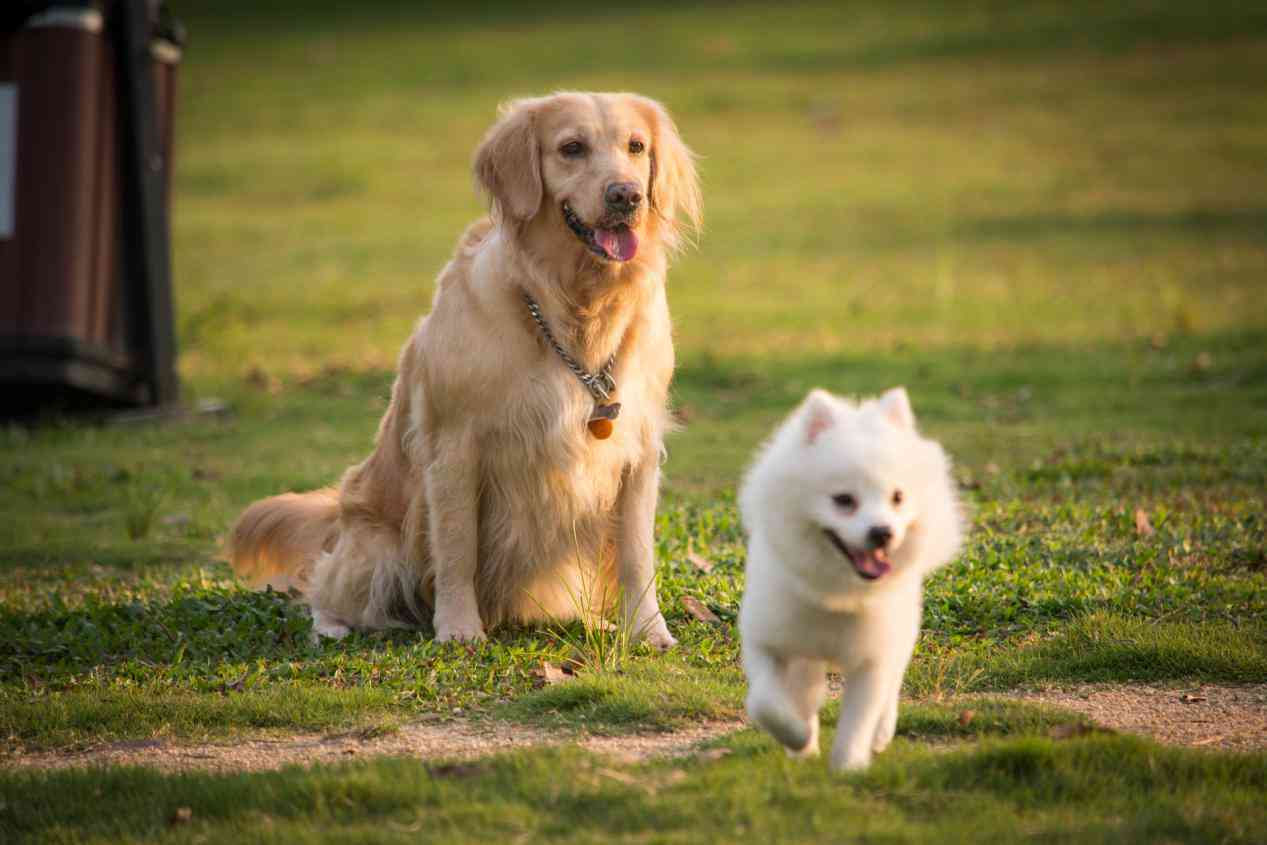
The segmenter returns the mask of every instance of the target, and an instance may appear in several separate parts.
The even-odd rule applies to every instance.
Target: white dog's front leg
[[[888,704],[893,681],[875,665],[865,665],[845,678],[838,726],[830,761],[833,771],[863,770],[869,765],[878,726]]]
[[[809,738],[805,746],[799,749],[788,748],[789,755],[796,757],[817,757],[820,752],[819,744],[820,712],[826,692],[826,667],[824,661],[805,659],[796,659],[789,661],[786,674],[786,685],[802,717],[809,726]]]
[[[485,635],[476,597],[475,582],[478,543],[476,506],[478,491],[477,469],[478,461],[469,432],[459,436],[434,438],[432,459],[427,467],[426,480],[430,553],[435,575],[435,605],[433,621],[437,640],[484,640]]]
[[[665,649],[676,645],[676,640],[670,633],[659,607],[655,581],[655,565],[653,539],[655,509],[658,495],[659,469],[655,459],[651,458],[627,471],[619,497],[619,580],[622,593],[623,622],[633,641],[645,639],[656,648]]]
[[[901,684],[900,676],[892,687],[878,722],[872,744],[873,752],[878,753],[886,749],[891,742],[895,735],[898,713],[898,708]]]
[[[755,645],[744,643],[743,648],[743,663],[749,689],[745,707],[750,718],[791,751],[811,755],[810,745],[815,739],[815,725],[803,715],[802,690],[788,689],[787,664],[773,654]]]

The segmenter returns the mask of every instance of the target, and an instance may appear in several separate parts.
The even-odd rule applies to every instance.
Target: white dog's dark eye
[[[586,148],[584,144],[578,141],[570,141],[560,146],[560,153],[567,158],[578,158],[582,156],[586,153]]]
[[[631,139],[628,146],[629,154],[638,155],[644,151],[645,147],[644,143],[638,139]]]
[[[894,507],[900,506],[904,499],[904,493],[900,490],[895,490],[892,496],[892,503]]]
[[[857,506],[857,500],[852,494],[846,493],[833,495],[832,499],[835,504],[840,507],[847,510],[854,510]]]

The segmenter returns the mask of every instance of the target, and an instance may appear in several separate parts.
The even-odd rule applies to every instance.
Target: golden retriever
[[[667,262],[702,214],[694,161],[663,106],[633,94],[562,93],[508,103],[475,153],[474,175],[491,200],[491,215],[470,225],[438,280],[433,306],[403,347],[391,399],[370,457],[346,471],[339,488],[281,495],[254,503],[238,518],[227,548],[235,569],[256,584],[297,589],[311,607],[317,633],[342,637],[349,629],[417,625],[430,613],[437,640],[479,640],[498,623],[605,613],[623,595],[621,620],[630,634],[662,648],[675,644],[661,613],[654,585],[653,527],[674,357],[665,289]]]

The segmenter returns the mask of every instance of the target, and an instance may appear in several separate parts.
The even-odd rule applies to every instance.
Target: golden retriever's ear
[[[502,216],[516,222],[524,222],[535,216],[542,202],[543,192],[539,149],[535,128],[535,118],[538,102],[533,100],[515,100],[504,104],[499,108],[500,118],[486,134],[475,155],[474,170],[476,178]]]
[[[645,97],[636,98],[653,127],[653,137],[651,145],[651,172],[648,192],[652,209],[673,227],[675,241],[679,227],[679,218],[684,218],[697,231],[702,224],[702,204],[701,191],[693,154],[681,139],[674,123],[667,111],[660,103]]]

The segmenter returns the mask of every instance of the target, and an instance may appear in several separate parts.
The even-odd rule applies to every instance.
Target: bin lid
[[[95,32],[101,29],[101,18],[99,6],[94,0],[13,0],[0,9],[0,31],[14,31],[43,16],[50,22],[62,20],[73,26],[72,20],[82,20],[85,13],[92,13],[96,20],[95,26],[90,26]]]

